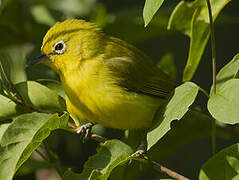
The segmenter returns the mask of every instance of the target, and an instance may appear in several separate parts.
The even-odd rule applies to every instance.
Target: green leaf
[[[16,104],[12,101],[4,96],[0,95],[0,121],[3,120],[9,119],[13,117],[26,111],[22,106]]]
[[[5,49],[5,53],[6,53],[9,55],[11,63],[11,76],[10,76],[13,83],[17,83],[22,82],[27,80],[26,74],[25,72],[25,68],[26,56],[32,51],[33,47],[33,45],[31,44],[24,44],[20,45],[14,45],[10,46]]]
[[[200,14],[199,15],[200,11],[198,10],[197,9],[193,15],[191,33],[190,38],[191,36],[189,53],[187,63],[184,69],[183,76],[183,81],[190,81],[194,74],[197,68],[203,54],[204,50],[209,38],[210,34],[209,28],[208,24],[204,21],[198,18]]]
[[[221,89],[220,88],[223,84],[229,80],[234,79],[232,78],[237,78],[236,76],[238,72],[239,68],[239,54],[237,54],[231,61],[220,70],[216,77],[216,84],[217,82],[216,87],[217,89]]]
[[[0,127],[0,143],[2,138],[2,137],[7,128],[9,127],[10,123],[5,123],[7,124],[1,124]]]
[[[30,156],[33,151],[40,145],[42,141],[48,137],[53,130],[58,129],[62,129],[67,127],[68,117],[69,115],[65,114],[59,118],[56,114],[51,116],[46,114],[36,113],[29,114],[25,114],[18,117],[5,129],[0,142],[0,179],[11,180],[13,176],[17,170]]]
[[[239,163],[239,144],[235,144],[231,146],[224,149],[218,153],[216,154],[205,163],[202,167],[199,174],[199,180],[222,180],[227,179],[229,180],[238,178],[239,166],[238,167]]]
[[[184,70],[183,81],[190,81],[193,76],[197,68],[200,61],[206,45],[210,34],[209,27],[209,22],[207,5],[205,0],[195,0],[197,1],[189,2],[185,1],[181,1],[174,10],[170,18],[168,25],[168,29],[172,29],[177,30],[183,33],[191,38],[190,42],[190,46],[189,53],[186,66]],[[218,15],[224,7],[230,0],[211,0],[211,3],[213,19],[215,21]]]
[[[46,7],[42,5],[38,5],[31,7],[31,13],[37,23],[44,24],[50,26],[54,25],[56,22],[56,21],[52,16]]]
[[[145,0],[145,3],[143,11],[143,15],[145,26],[146,27],[152,19],[154,15],[158,10],[161,6],[164,1],[165,0]]]
[[[177,87],[172,94],[172,95],[169,100],[160,107],[154,118],[153,123],[155,123],[154,128],[154,129],[149,132],[148,132],[147,136],[148,144],[148,150],[164,136],[170,129],[170,124],[173,120],[177,120],[181,119],[188,110],[189,106],[193,103],[197,95],[199,88],[197,85],[191,82],[187,82]]]
[[[44,85],[50,89],[54,91],[60,96],[65,99],[66,95],[63,88],[61,83],[58,81],[50,79],[40,79],[42,80],[38,80],[36,81]]]
[[[59,96],[56,92],[34,81],[26,81],[28,82],[23,82],[16,85],[16,87],[26,103],[34,105],[36,107],[40,108],[49,112],[61,112],[65,110],[66,109],[65,104],[65,102],[63,98]]]
[[[224,123],[233,124],[238,123],[239,121],[238,116],[239,118],[239,100],[238,102],[239,96],[239,79],[231,79],[222,84],[215,94],[212,94],[210,98],[209,99],[207,107],[212,116],[217,120]]]
[[[239,159],[235,157],[231,156],[227,156],[226,159],[228,163],[237,173],[238,175],[239,173]]]
[[[83,172],[81,174],[73,173],[73,172],[69,170],[64,173],[63,179],[66,180],[96,180],[107,180],[112,170],[116,167],[128,161],[130,157],[128,156],[131,155],[133,151],[132,150],[129,146],[118,140],[110,140],[103,143],[105,144],[100,144],[100,148],[97,150],[97,154],[93,156],[90,157],[86,163],[85,163]]]
[[[174,60],[174,56],[172,54],[168,53],[164,55],[157,64],[157,65],[160,69],[166,73],[175,80],[177,79],[177,70]]]

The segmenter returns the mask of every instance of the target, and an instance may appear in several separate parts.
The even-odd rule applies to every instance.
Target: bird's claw
[[[91,134],[91,131],[94,124],[90,123],[86,123],[88,124],[81,125],[77,130],[77,133],[80,134],[80,139],[83,141],[81,142],[85,142],[90,138]]]
[[[135,157],[144,157],[146,155],[146,151],[141,149],[138,149],[138,150],[130,156]]]

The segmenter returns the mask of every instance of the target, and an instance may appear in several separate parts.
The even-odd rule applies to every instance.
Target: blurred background
[[[57,22],[72,18],[79,18],[96,23],[105,33],[119,38],[131,43],[143,51],[148,55],[156,62],[163,58],[170,58],[174,61],[177,71],[177,79],[179,83],[181,82],[183,69],[186,63],[189,45],[189,38],[176,32],[167,31],[167,25],[169,17],[179,0],[175,0],[165,1],[163,5],[150,24],[145,28],[143,23],[142,12],[144,4],[144,0],[136,0],[132,1],[124,0],[117,1],[107,0],[18,0],[0,0],[1,4],[0,11],[0,53],[7,53],[11,58],[11,78],[14,83],[17,83],[28,80],[50,79],[58,80],[58,76],[52,71],[46,67],[41,65],[36,65],[25,70],[25,65],[28,60],[39,55],[42,39],[49,28]],[[205,116],[198,119],[192,119],[186,118],[172,123],[172,128],[160,142],[150,150],[149,154],[153,159],[170,168],[184,175],[193,179],[197,179],[198,173],[202,165],[211,155],[210,123]],[[234,57],[239,51],[239,14],[238,9],[239,5],[239,1],[232,0],[225,8],[219,16],[215,26],[216,30],[217,71]],[[72,168],[75,172],[81,172],[84,163],[88,158],[96,152],[97,142],[91,140],[84,144],[80,142],[79,136],[63,131],[56,131],[47,139],[53,151],[59,156],[60,162],[63,166]],[[210,43],[208,43],[200,65],[193,79],[193,81],[206,90],[209,91],[211,83],[211,66]],[[142,179],[155,180],[165,176],[157,172],[146,166],[132,163],[128,167],[130,174],[125,176],[125,179]],[[16,180],[31,180],[43,178],[44,170],[32,171],[40,167],[34,167],[34,162],[27,162],[19,171]],[[237,139],[228,135],[227,132],[222,132],[219,128],[217,142],[217,151],[236,142]],[[97,126],[94,131],[110,139],[115,138],[123,138],[124,132]],[[206,97],[200,94],[195,104],[199,108],[206,111]],[[52,180],[57,179],[53,172],[52,176],[47,175],[48,179]],[[111,178],[114,180],[114,172]],[[117,176],[117,169],[115,173]]]

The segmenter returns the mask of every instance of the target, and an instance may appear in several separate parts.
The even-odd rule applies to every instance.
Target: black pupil
[[[55,50],[62,50],[63,48],[63,44],[62,43],[59,43],[55,46]]]

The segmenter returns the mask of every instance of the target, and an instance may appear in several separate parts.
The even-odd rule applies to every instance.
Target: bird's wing
[[[113,38],[113,43],[111,39],[110,45],[116,49],[115,53],[110,46],[108,54],[107,52],[105,61],[109,68],[119,81],[119,85],[129,91],[164,98],[176,87],[175,81],[162,71],[153,63],[149,57],[136,48],[123,41]]]
[[[171,78],[155,66],[151,66],[147,65],[142,66],[138,64],[135,67],[134,61],[127,59],[130,57],[115,57],[107,60],[109,61],[107,62],[111,62],[111,64],[110,68],[118,80],[119,78],[118,84],[122,87],[129,91],[148,95],[155,96],[162,98],[166,98],[167,95],[175,88],[176,84]]]

